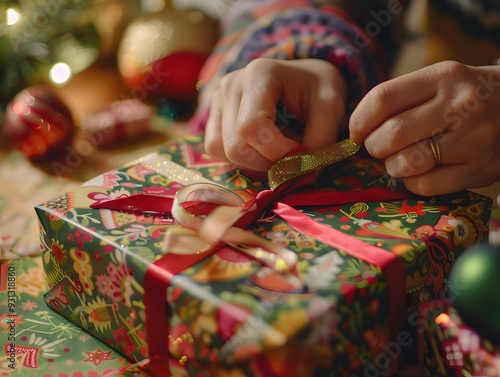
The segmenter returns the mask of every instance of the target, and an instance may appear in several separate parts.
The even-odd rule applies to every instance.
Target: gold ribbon
[[[356,143],[349,139],[344,140],[323,148],[299,153],[287,156],[276,162],[268,171],[268,183],[272,191],[282,184],[305,174],[319,170],[334,163],[338,162],[353,155],[359,151],[361,145]]]

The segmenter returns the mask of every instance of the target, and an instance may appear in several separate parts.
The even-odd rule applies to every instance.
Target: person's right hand
[[[242,69],[228,74],[222,78],[219,87],[212,95],[210,113],[205,132],[205,148],[208,153],[221,160],[256,171],[267,171],[271,165],[300,144],[310,148],[323,147],[336,141],[339,128],[344,116],[347,91],[345,80],[337,68],[331,63],[317,59],[306,59],[287,61],[268,59],[256,59]],[[290,135],[290,130],[286,129],[286,122],[302,122],[304,126],[301,135]],[[283,105],[283,114],[277,113],[277,104]]]
[[[407,189],[420,195],[428,196],[487,186],[500,181],[500,66],[469,66],[456,62],[440,62],[382,83],[370,91],[360,102],[350,118],[350,136],[354,142],[364,143],[367,150],[374,158],[385,159],[385,167],[390,176],[402,178]]]

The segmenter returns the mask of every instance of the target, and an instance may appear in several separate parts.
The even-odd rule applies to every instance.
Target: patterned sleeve
[[[388,55],[392,48],[391,30],[404,10],[403,2],[398,1],[356,0],[339,1],[317,0],[239,0],[232,5],[221,20],[222,36],[213,53],[205,65],[200,77],[201,91],[197,114],[192,118],[192,132],[202,132],[207,118],[210,94],[224,74],[244,67],[251,61],[257,58],[271,58],[285,60],[312,58],[321,59],[332,63],[342,72],[348,86],[349,100],[348,106],[351,110],[365,93],[374,86],[385,79],[388,69]]]

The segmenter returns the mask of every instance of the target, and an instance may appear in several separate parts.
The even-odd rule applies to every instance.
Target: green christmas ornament
[[[495,344],[500,344],[500,247],[488,244],[482,243],[468,249],[457,261],[450,274],[450,297],[454,306],[464,323],[473,329],[484,338],[489,340]]]

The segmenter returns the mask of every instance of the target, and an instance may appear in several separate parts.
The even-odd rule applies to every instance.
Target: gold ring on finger
[[[436,166],[440,165],[441,161],[441,152],[439,144],[436,138],[432,137],[428,139],[430,140],[429,141],[430,146],[435,162],[435,166]]]

